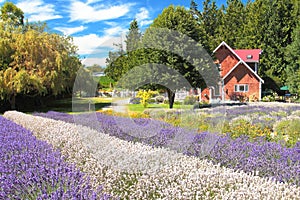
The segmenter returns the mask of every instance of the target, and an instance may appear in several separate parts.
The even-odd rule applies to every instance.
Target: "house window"
[[[214,96],[221,96],[221,86],[220,85],[216,85],[214,88]]]
[[[235,86],[235,92],[248,92],[248,88],[249,89],[247,84],[238,84],[236,85]]]

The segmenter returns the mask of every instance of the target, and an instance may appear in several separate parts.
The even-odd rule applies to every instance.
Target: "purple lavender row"
[[[76,123],[86,126],[127,141],[138,142],[150,145],[154,147],[167,147],[190,156],[203,157],[207,158],[216,164],[218,163],[226,167],[247,172],[254,172],[263,177],[267,177],[275,179],[279,181],[293,184],[300,185],[300,145],[299,141],[293,148],[287,148],[279,144],[272,142],[267,142],[262,138],[255,142],[250,142],[245,135],[236,139],[232,139],[229,134],[225,136],[209,133],[198,134],[195,132],[172,126],[163,122],[151,119],[134,119],[105,115],[101,113],[95,113],[99,123],[95,123],[91,114],[81,114],[75,116],[51,111],[47,113],[37,113],[37,115],[73,123],[75,118]],[[133,122],[140,126],[133,126]]]
[[[38,140],[33,136],[31,132],[16,124],[0,116],[0,199],[111,199],[110,195],[103,194],[100,187],[94,191],[91,186],[89,179],[86,175],[75,168],[75,166],[64,162],[63,158],[59,151],[53,150],[52,146],[43,141]]]

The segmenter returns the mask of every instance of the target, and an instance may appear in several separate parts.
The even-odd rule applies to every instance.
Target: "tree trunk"
[[[173,90],[167,89],[168,96],[169,102],[169,108],[172,109],[174,104],[175,96],[175,92],[171,91]]]
[[[16,95],[14,94],[13,93],[9,100],[9,102],[11,106],[11,110],[15,110],[16,108]]]

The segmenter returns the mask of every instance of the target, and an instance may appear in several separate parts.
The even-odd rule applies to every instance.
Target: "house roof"
[[[264,80],[259,77],[261,76],[257,76],[259,75],[253,71],[249,65],[248,65],[242,60],[241,60],[232,68],[231,69],[223,78],[224,81],[234,70],[235,69],[241,64],[242,64],[249,70],[263,83],[264,83]]]
[[[246,55],[246,59],[247,58],[247,54],[244,54],[250,52],[254,54],[254,51],[256,54],[252,56],[252,59],[257,58],[258,58],[257,62],[259,59],[259,55],[261,52],[261,50],[259,49],[243,50],[234,50],[227,44],[223,41],[221,43],[213,52],[214,54],[221,46],[225,45],[224,46],[238,58],[239,62],[223,77],[223,81],[239,64],[244,64],[259,80],[263,83],[264,83],[263,79],[261,79],[259,75],[252,70],[246,62],[252,62],[247,60],[245,60],[240,57],[241,55],[242,57]],[[251,51],[253,50],[253,52]],[[258,51],[259,50],[259,54]]]
[[[259,57],[262,51],[261,49],[235,49],[237,50],[233,50],[243,61],[248,62],[259,62]]]
[[[214,53],[221,47],[224,45],[228,50],[229,48],[229,52],[230,51],[240,60],[242,60],[236,52],[227,44],[223,41],[221,43],[213,52]]]

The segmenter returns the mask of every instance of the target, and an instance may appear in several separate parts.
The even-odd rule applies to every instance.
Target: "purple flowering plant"
[[[0,199],[111,199],[111,196],[103,193],[101,187],[94,189],[88,176],[81,172],[72,164],[66,163],[59,151],[53,149],[51,145],[43,141],[38,140],[33,136],[31,132],[16,124],[0,116],[0,187]]]

